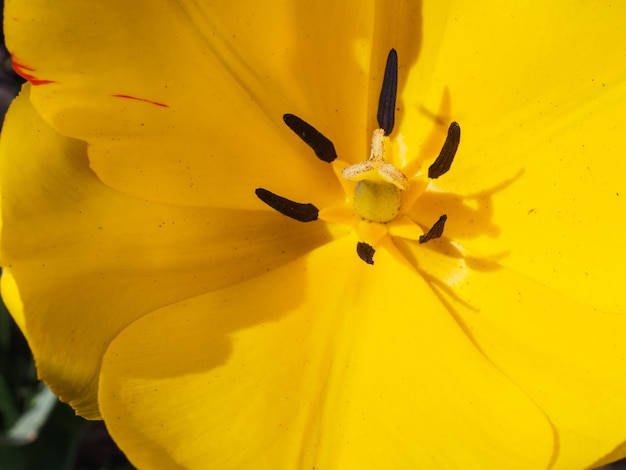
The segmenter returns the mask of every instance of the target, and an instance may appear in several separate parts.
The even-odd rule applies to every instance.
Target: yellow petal
[[[446,16],[426,5],[424,24],[431,27],[425,33],[424,54],[410,77],[410,94],[419,105],[407,110],[414,127],[399,132],[420,134],[429,141],[427,166],[434,160],[445,137],[445,127],[437,125],[425,110],[459,122],[462,129],[460,148],[450,171],[435,182],[445,193],[431,193],[417,201],[412,214],[425,224],[444,213],[448,214],[445,235],[476,253],[498,257],[501,263],[578,301],[609,311],[626,313],[626,291],[622,288],[623,266],[626,260],[623,244],[626,209],[626,160],[619,156],[626,153],[626,125],[621,117],[626,103],[626,87],[622,51],[626,46],[625,22],[626,4],[605,2],[583,5],[560,2],[489,2],[478,8],[471,2],[453,1]],[[439,136],[437,147],[428,136],[435,128]]]
[[[124,330],[112,343],[103,362],[100,394],[103,415],[114,438],[139,468],[366,468],[503,468],[546,468],[553,451],[552,428],[536,405],[480,353],[421,278],[409,266],[398,262],[390,244],[377,252],[374,268],[352,255],[357,238],[346,237],[313,251],[308,257],[241,284],[168,307],[148,315]]]
[[[355,2],[338,7],[330,1],[304,5],[287,1],[263,2],[217,2],[207,3],[140,0],[131,3],[119,0],[105,3],[68,1],[62,9],[46,0],[7,1],[7,41],[19,71],[39,85],[33,92],[33,102],[46,121],[63,134],[88,141],[91,166],[107,184],[147,200],[202,206],[258,208],[260,204],[253,191],[261,183],[295,200],[309,200],[311,187],[324,188],[315,204],[332,205],[343,195],[333,175],[282,122],[283,113],[296,113],[331,138],[345,160],[357,162],[366,157],[369,143],[365,130],[374,126],[375,104],[363,98],[378,92],[379,83],[370,77],[372,37],[384,52],[375,54],[377,74],[382,75],[382,64],[392,40],[412,55],[419,35],[418,8]]]
[[[17,284],[11,272],[11,268],[3,265],[2,274],[0,281],[1,296],[4,304],[11,313],[12,317],[24,335],[26,335],[26,331],[24,310]]]
[[[8,269],[2,287],[10,308],[28,339],[36,360],[40,376],[65,400],[70,402],[82,415],[98,417],[96,399],[98,374],[102,355],[110,340],[129,323],[153,309],[252,277],[295,258],[330,239],[322,225],[301,224],[275,213],[193,208],[153,203],[138,200],[104,186],[89,169],[85,143],[61,136],[46,125],[30,105],[27,85],[7,114],[0,145],[0,180],[2,196],[2,264]]]
[[[577,303],[540,283],[485,258],[459,255],[445,240],[435,240],[419,247],[412,243],[401,243],[401,249],[418,260],[423,275],[477,346],[502,373],[509,378],[541,408],[559,436],[555,445],[554,467],[559,469],[586,468],[623,442],[626,431],[626,404],[622,398],[626,393],[626,381],[622,372],[626,361],[626,346],[622,338],[626,327],[626,315],[611,313]],[[623,448],[615,459],[626,455]]]

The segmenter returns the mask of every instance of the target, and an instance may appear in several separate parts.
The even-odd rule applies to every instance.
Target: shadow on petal
[[[397,263],[390,244],[381,248],[375,269],[353,256],[354,237],[345,237],[314,251],[308,256],[253,280],[148,315],[121,332],[105,355],[101,380],[102,410],[112,433],[140,468],[158,466],[159,459],[173,461],[188,468],[440,468],[462,468],[462,462],[479,460],[488,469],[508,458],[516,463],[511,468],[544,468],[552,453],[553,433],[540,410],[476,350],[432,292],[406,263]],[[530,452],[518,442],[528,442],[536,452]],[[456,452],[446,451],[453,444]]]
[[[294,26],[298,32],[307,27],[305,34],[297,34],[291,51],[292,69],[299,90],[292,95],[304,97],[299,103],[294,98],[294,104],[297,108],[284,111],[296,114],[332,140],[340,158],[353,164],[363,160],[368,155],[371,133],[376,127],[376,112],[387,56],[391,48],[396,49],[399,58],[396,127],[400,127],[404,117],[404,108],[409,104],[402,101],[401,91],[406,84],[410,70],[417,63],[422,44],[422,1],[414,2],[394,2],[366,4],[355,2],[353,6],[340,9],[330,2],[317,3],[313,6],[308,4],[296,4]]]
[[[470,195],[462,195],[450,192],[426,191],[415,203],[409,212],[410,217],[424,227],[428,226],[430,220],[435,220],[442,214],[446,214],[448,218],[444,234],[448,238],[458,242],[483,236],[487,236],[491,238],[497,238],[501,232],[501,228],[492,222],[495,209],[492,197],[497,193],[505,190],[523,175],[524,170],[520,169],[515,175],[495,186]]]

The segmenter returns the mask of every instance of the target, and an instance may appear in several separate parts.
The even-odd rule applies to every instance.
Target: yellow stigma
[[[347,167],[342,171],[342,175],[346,180],[357,181],[354,196],[354,209],[357,215],[364,219],[372,222],[385,223],[394,219],[399,213],[401,202],[401,191],[408,188],[409,182],[400,170],[387,161],[385,157],[384,140],[384,129],[377,129],[373,132],[371,153],[369,158],[363,162]]]

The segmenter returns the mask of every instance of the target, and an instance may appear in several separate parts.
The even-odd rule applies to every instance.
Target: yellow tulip
[[[241,469],[575,469],[592,467],[626,456],[626,289],[622,287],[626,261],[625,104],[626,6],[618,3],[526,2],[291,2],[131,0],[6,0],[6,40],[17,71],[29,80],[7,115],[0,142],[2,296],[32,347],[40,377],[82,416],[104,420],[114,439],[138,468]]]

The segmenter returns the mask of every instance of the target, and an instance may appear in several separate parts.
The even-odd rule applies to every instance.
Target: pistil
[[[401,202],[400,191],[408,189],[409,182],[399,169],[387,161],[385,157],[385,139],[384,130],[381,128],[374,131],[372,139],[372,145],[370,157],[363,162],[348,167],[342,170],[342,175],[346,180],[357,181],[354,196],[354,209],[357,215],[364,219],[372,222],[385,223],[391,221],[398,215]]]

